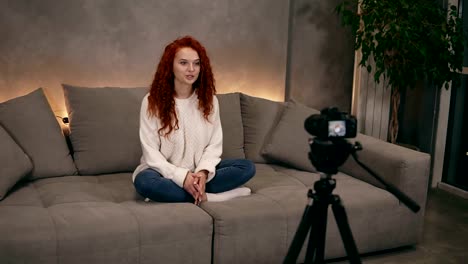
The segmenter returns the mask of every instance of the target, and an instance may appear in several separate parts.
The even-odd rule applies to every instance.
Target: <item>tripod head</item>
[[[312,164],[316,167],[318,171],[327,174],[335,174],[339,171],[336,169],[346,161],[350,154],[358,149],[357,145],[350,144],[346,139],[347,138],[355,137],[357,133],[357,123],[356,118],[346,113],[340,112],[337,108],[331,107],[333,108],[324,108],[319,114],[315,114],[306,119],[304,125],[306,131],[311,134],[316,136],[315,138],[311,139],[309,143],[311,151],[309,153],[309,158]]]
[[[326,174],[335,174],[338,172],[338,168],[346,161],[350,154],[362,149],[362,146],[358,142],[353,145],[346,140],[341,138],[339,139],[321,139],[317,137],[309,141],[310,147],[309,158],[311,162],[319,172],[322,172]]]

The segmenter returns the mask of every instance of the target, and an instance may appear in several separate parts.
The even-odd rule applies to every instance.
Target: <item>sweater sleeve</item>
[[[188,169],[178,167],[167,161],[160,151],[160,147],[161,141],[158,132],[158,123],[155,118],[150,118],[147,113],[148,105],[148,100],[146,96],[143,100],[140,113],[140,129],[139,134],[142,147],[142,154],[145,161],[149,167],[159,172],[164,177],[170,179],[182,188],[186,176],[188,172]]]
[[[212,135],[211,135],[209,144],[205,148],[199,163],[198,164],[195,171],[208,170],[208,175],[207,182],[214,178],[216,170],[216,166],[221,160],[223,138],[221,122],[220,120],[219,105],[218,101],[216,97],[214,97],[214,109],[212,122],[214,127]]]

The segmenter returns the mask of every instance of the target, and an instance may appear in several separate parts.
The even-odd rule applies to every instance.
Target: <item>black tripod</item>
[[[344,207],[339,196],[331,194],[336,185],[336,181],[330,177],[338,172],[337,168],[342,165],[351,153],[356,162],[383,184],[389,192],[393,194],[406,205],[415,212],[419,211],[419,206],[407,196],[399,191],[397,188],[387,183],[358,160],[355,152],[363,148],[357,141],[354,146],[343,139],[328,141],[324,141],[315,139],[311,145],[311,152],[309,152],[309,158],[313,164],[321,174],[321,179],[314,183],[314,193],[310,188],[308,194],[309,202],[305,209],[301,221],[283,263],[295,263],[301,250],[307,235],[310,229],[309,243],[307,247],[305,263],[324,263],[324,259],[326,232],[328,209],[330,204],[349,260],[353,264],[361,262]]]
[[[309,243],[307,249],[305,263],[324,263],[325,240],[328,210],[328,206],[331,205],[346,251],[351,263],[361,263],[356,245],[355,244],[344,207],[339,196],[330,194],[336,185],[336,181],[326,174],[323,174],[321,179],[314,184],[315,193],[310,190],[308,191],[309,203],[306,207],[302,220],[298,228],[287,256],[286,257],[284,263],[295,263],[295,262],[305,240],[308,230],[310,229]]]

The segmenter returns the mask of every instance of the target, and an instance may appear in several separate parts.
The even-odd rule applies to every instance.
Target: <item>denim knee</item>
[[[246,179],[247,182],[249,180],[255,175],[256,171],[256,167],[254,163],[250,160],[244,159],[246,160],[242,160],[242,165],[244,168],[244,176]]]
[[[141,195],[146,198],[148,193],[150,190],[150,185],[148,182],[148,181],[143,173],[141,173],[137,175],[134,180],[134,185],[137,192]]]

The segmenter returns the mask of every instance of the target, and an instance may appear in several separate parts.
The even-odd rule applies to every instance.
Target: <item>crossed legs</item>
[[[206,183],[206,190],[209,201],[219,201],[235,197],[249,194],[250,190],[246,188],[235,189],[245,183],[253,177],[255,173],[255,165],[250,160],[242,159],[230,159],[222,160],[216,167],[216,175],[212,180]],[[152,169],[147,169],[142,171],[135,177],[134,186],[139,194],[154,201],[163,202],[194,202],[194,198],[182,188],[169,179],[165,178],[159,173]],[[211,194],[225,194],[224,196]]]

